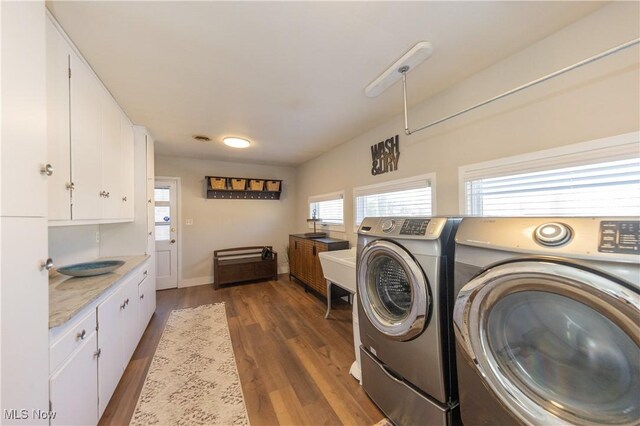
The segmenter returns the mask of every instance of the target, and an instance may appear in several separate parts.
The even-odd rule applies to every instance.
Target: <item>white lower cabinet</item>
[[[97,405],[98,395],[98,379],[96,372],[98,363],[97,342],[95,328],[82,344],[50,378],[50,398],[52,407],[56,414],[51,420],[51,425],[92,425],[97,424],[99,418]]]
[[[50,394],[52,409],[58,414],[52,424],[69,425],[81,424],[86,425],[95,425],[104,412],[141,337],[141,318],[146,318],[145,327],[155,308],[155,283],[149,274],[149,260],[124,277],[122,281],[109,290],[95,302],[93,306],[85,308],[84,314],[73,319],[50,335],[50,364],[52,372],[50,376]],[[141,288],[145,295],[141,298]]]
[[[156,304],[156,297],[155,280],[149,275],[139,284],[138,289],[138,295],[140,303],[139,318],[140,327],[138,333],[141,338],[155,310]],[[149,273],[151,273],[152,268],[150,264]]]

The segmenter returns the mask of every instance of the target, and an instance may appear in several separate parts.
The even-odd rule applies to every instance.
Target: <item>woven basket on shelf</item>
[[[264,188],[264,180],[252,179],[249,182],[249,189],[252,191],[262,191]]]
[[[267,182],[266,180],[267,191],[274,192],[280,191],[280,181],[268,180]]]
[[[215,177],[211,177],[210,180],[210,185],[212,189],[217,190],[221,190],[226,189],[226,178]]]
[[[241,191],[246,189],[246,179],[236,178],[232,178],[231,181],[232,189],[237,191]]]

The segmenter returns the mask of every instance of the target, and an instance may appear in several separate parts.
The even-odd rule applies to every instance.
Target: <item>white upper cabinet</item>
[[[47,72],[47,162],[51,167],[51,174],[48,178],[48,220],[71,220],[71,148],[69,118],[70,108],[69,89],[69,62],[72,52],[68,45],[48,18],[46,24]]]
[[[134,159],[133,155],[134,145],[132,124],[108,91],[90,68],[71,46],[50,15],[47,27],[47,47],[48,119],[51,124],[48,138],[49,160],[54,170],[49,187],[49,225],[65,225],[132,221],[134,217]]]
[[[100,194],[102,190],[102,154],[101,150],[102,128],[102,109],[103,91],[88,67],[74,53],[71,57],[70,97],[71,101],[71,154],[73,191],[72,192],[72,220],[102,219],[102,198]]]
[[[2,68],[1,73],[1,118],[0,191],[1,195],[0,216],[29,217],[45,217],[47,213],[47,203],[46,194],[47,176],[39,172],[47,163],[46,144],[47,120],[46,112],[45,31],[43,6],[40,1],[22,5],[18,2],[2,2],[0,46]]]
[[[133,220],[134,216],[134,194],[135,190],[134,161],[134,134],[133,125],[125,115],[121,113],[121,124],[120,167],[119,171],[121,178],[121,192],[116,196],[120,203],[120,218]]]

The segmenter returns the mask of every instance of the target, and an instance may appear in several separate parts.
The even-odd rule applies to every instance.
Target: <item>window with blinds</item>
[[[376,185],[354,188],[355,227],[359,226],[365,217],[404,216],[430,216],[434,214],[433,199],[434,175],[430,174]]]
[[[344,223],[343,203],[344,199],[344,193],[342,192],[337,193],[327,194],[319,196],[314,196],[309,198],[309,218],[318,218],[322,224],[335,225],[343,225]]]
[[[467,167],[461,173],[464,184],[465,214],[480,216],[640,216],[640,145],[637,140],[626,144],[629,135],[623,138],[610,138],[595,145],[591,144],[579,144],[559,155],[540,155],[529,161],[513,161],[500,165],[495,163],[490,167],[486,164],[480,167]]]

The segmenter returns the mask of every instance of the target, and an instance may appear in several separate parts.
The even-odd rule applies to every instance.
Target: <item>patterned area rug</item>
[[[149,425],[249,425],[248,418],[231,343],[224,303],[187,309],[175,310],[171,312],[154,356],[132,419],[130,425],[138,426]]]

